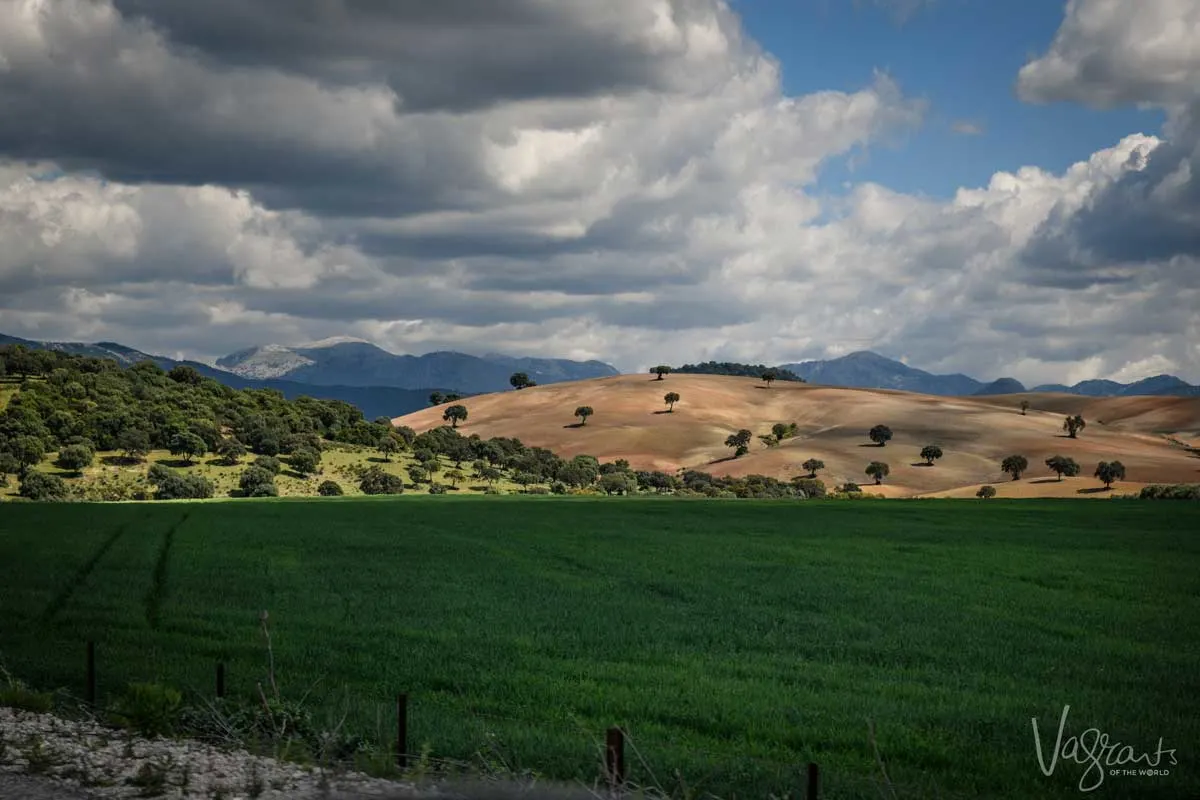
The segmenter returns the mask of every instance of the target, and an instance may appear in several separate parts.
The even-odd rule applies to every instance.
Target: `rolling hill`
[[[459,428],[463,434],[516,437],[529,446],[545,447],[567,458],[585,452],[606,461],[624,457],[635,469],[696,469],[719,475],[763,474],[786,479],[803,472],[798,464],[815,456],[827,465],[821,476],[828,486],[848,481],[870,483],[862,471],[872,459],[888,462],[892,473],[882,486],[869,488],[894,497],[966,491],[985,483],[995,484],[1000,496],[1108,496],[1090,491],[1099,485],[1091,475],[1100,460],[1120,460],[1128,470],[1128,483],[1116,485],[1119,491],[1150,483],[1200,483],[1200,456],[1167,438],[1194,444],[1200,439],[1200,399],[1175,397],[1092,398],[1061,394],[1030,394],[949,398],[890,390],[842,388],[778,382],[769,389],[753,378],[674,374],[663,382],[643,375],[624,375],[476,396],[464,401],[470,416]],[[769,450],[755,439],[747,456],[732,460],[724,438],[743,427],[763,435],[777,422],[797,422],[798,435]],[[1074,458],[1084,470],[1080,478],[1054,481],[1043,460],[1057,453]],[[393,421],[421,432],[442,424],[443,406],[398,417]],[[1030,473],[1019,482],[1010,481],[999,469],[1000,460],[1011,454],[1022,454],[1030,461]],[[1061,430],[1063,415],[1081,413],[1089,423],[1078,439],[1067,439]],[[875,424],[887,424],[895,438],[882,448],[871,445],[866,433]],[[920,449],[928,443],[940,446],[946,455],[932,467],[918,466]],[[596,410],[585,426],[576,426],[573,410],[584,404]],[[673,413],[667,413],[662,397],[670,390],[682,395]],[[1022,398],[1033,405],[1025,416],[1017,409]]]

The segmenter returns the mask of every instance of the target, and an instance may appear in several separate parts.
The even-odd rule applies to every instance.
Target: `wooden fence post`
[[[86,644],[86,676],[85,697],[87,702],[91,705],[95,705],[96,701],[96,674],[95,651],[95,642],[90,640]]]
[[[622,728],[614,726],[608,729],[606,739],[606,767],[610,784],[617,785],[624,784],[626,777],[626,767],[624,734]]]
[[[807,787],[806,800],[818,800],[819,782],[819,768],[816,763],[810,762],[807,768]]]
[[[397,694],[397,730],[396,761],[398,766],[403,769],[407,766],[408,737],[407,728],[407,694]]]
[[[219,699],[225,697],[225,664],[219,661],[216,666],[216,697]]]

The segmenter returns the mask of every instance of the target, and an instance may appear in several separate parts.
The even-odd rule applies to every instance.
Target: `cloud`
[[[1106,241],[1103,212],[1135,215],[1140,190],[1160,224],[1193,185],[1166,168],[1185,163],[1192,118],[1179,109],[1162,137],[1133,135],[1057,174],[1026,167],[940,203],[864,182],[833,199],[815,188],[822,169],[921,125],[925,108],[883,73],[856,91],[785,95],[778,63],[744,34],[735,15],[717,0],[453,2],[435,4],[264,0],[199,4],[161,0],[0,0],[0,331],[36,338],[114,340],[154,352],[212,358],[249,345],[354,335],[401,353],[440,349],[605,359],[626,370],[712,358],[780,363],[868,348],[906,356],[915,366],[1037,382],[1165,369],[1200,382],[1197,263],[1186,242],[1187,214],[1176,219],[1175,237]],[[469,12],[481,25],[453,24]]]
[[[957,134],[969,136],[976,136],[981,135],[985,132],[983,126],[979,123],[966,120],[956,120],[951,125],[951,130]]]

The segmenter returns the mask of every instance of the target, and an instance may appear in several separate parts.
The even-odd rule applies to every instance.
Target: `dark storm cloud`
[[[114,0],[123,15],[146,19],[176,42],[221,63],[278,68],[341,84],[384,82],[396,92],[405,110],[469,110],[508,100],[585,96],[637,88],[668,89],[675,83],[668,52],[656,52],[634,35],[654,23],[647,4],[625,2],[585,3],[578,0],[294,0]],[[672,10],[677,18],[685,21],[688,10],[677,2]]]

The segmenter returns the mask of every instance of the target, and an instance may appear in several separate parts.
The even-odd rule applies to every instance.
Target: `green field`
[[[1036,715],[1052,744],[1063,704],[1071,705],[1067,736],[1093,726],[1140,751],[1175,748],[1177,761],[1168,777],[1106,777],[1091,797],[1195,797],[1200,775],[1200,505],[1180,502],[926,501],[839,503],[649,499],[426,497],[141,504],[11,504],[0,508],[0,658],[14,673],[42,686],[82,687],[85,639],[96,639],[102,694],[146,678],[211,691],[214,662],[228,661],[231,691],[248,694],[267,673],[257,614],[269,609],[280,689],[296,697],[310,688],[332,717],[351,697],[351,725],[368,732],[391,731],[394,693],[410,693],[412,746],[429,743],[435,756],[468,759],[491,740],[512,766],[535,768],[550,777],[595,779],[604,727],[624,724],[654,775],[632,757],[633,778],[673,789],[675,769],[693,786],[729,798],[796,792],[808,760],[822,765],[826,797],[880,797],[866,721],[870,717],[899,797],[1077,797],[1084,765],[1060,760],[1050,779],[1037,766],[1030,719]]]

